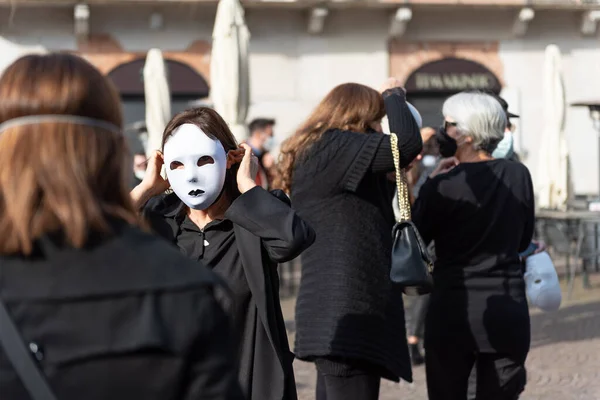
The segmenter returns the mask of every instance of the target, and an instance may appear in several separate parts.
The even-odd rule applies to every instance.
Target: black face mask
[[[436,139],[438,143],[439,147],[440,155],[445,158],[453,157],[456,154],[458,146],[456,140],[448,135],[444,126],[441,126],[436,134]]]

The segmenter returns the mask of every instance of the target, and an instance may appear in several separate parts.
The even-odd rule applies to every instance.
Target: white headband
[[[97,119],[73,115],[57,115],[49,114],[47,115],[33,115],[14,118],[0,124],[0,134],[1,134],[8,129],[20,126],[56,122],[60,122],[84,125],[95,127],[107,130],[117,134],[123,131],[117,126],[109,122]]]

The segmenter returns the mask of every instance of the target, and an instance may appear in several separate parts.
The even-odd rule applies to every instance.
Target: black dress
[[[491,354],[496,365],[502,360],[504,373],[511,370],[524,374],[524,363],[530,346],[530,323],[523,276],[523,269],[518,253],[525,250],[531,242],[534,230],[534,194],[529,172],[524,165],[510,161],[500,160],[461,164],[449,172],[429,180],[422,186],[413,214],[413,219],[424,239],[435,242],[437,256],[434,273],[434,287],[425,326],[425,346],[429,356],[435,356],[438,368],[428,363],[428,380],[438,378],[429,376],[436,369],[440,370],[438,375],[449,377],[451,372],[460,374],[461,362],[476,354]],[[437,397],[430,392],[430,398],[452,398],[443,383],[428,382],[440,393]],[[474,359],[464,365],[467,379]],[[449,348],[455,354],[447,360],[443,359]],[[485,369],[478,364],[478,374]],[[448,362],[445,372],[442,366]],[[502,376],[500,369],[496,375]],[[457,383],[447,382],[453,386]]]
[[[186,216],[184,204],[173,194],[154,198],[145,206],[145,213],[155,231],[179,247],[181,251],[193,260],[200,261],[211,268],[225,280],[233,293],[233,302],[229,311],[233,319],[240,340],[237,349],[240,367],[239,379],[244,393],[249,399],[264,400],[287,400],[297,398],[292,364],[293,356],[290,351],[279,300],[279,282],[277,272],[277,263],[288,261],[296,257],[314,241],[314,232],[290,207],[288,198],[280,191],[269,193],[260,187],[256,187],[237,198],[225,212],[225,219],[211,222],[202,231]]]
[[[406,340],[402,292],[393,286],[389,277],[394,217],[392,207],[393,187],[385,176],[394,169],[389,136],[375,132],[367,134],[334,130],[325,133],[322,138],[309,149],[307,155],[296,163],[291,195],[298,213],[315,229],[317,236],[315,244],[304,253],[302,259],[302,275],[296,310],[296,335],[295,352],[297,357],[304,360],[346,360],[378,376],[398,381],[400,377],[408,381],[413,380]],[[401,163],[405,167],[421,152],[422,142],[419,130],[406,104],[404,92],[400,90],[390,90],[383,94],[391,131],[398,135],[401,152]]]
[[[75,249],[48,238],[39,239],[33,256],[1,256],[0,261],[0,294],[26,343],[36,343],[35,357],[57,398],[61,400],[129,400],[136,399],[159,400],[240,400],[244,398],[238,385],[230,320],[216,300],[214,292],[225,289],[216,275],[206,268],[187,259],[161,239],[122,223],[115,225],[116,234],[109,238],[92,239],[84,249]],[[0,345],[0,399],[5,400],[30,400],[29,396]]]

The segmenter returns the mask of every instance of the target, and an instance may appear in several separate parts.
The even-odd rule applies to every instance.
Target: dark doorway
[[[127,125],[145,120],[145,111],[143,69],[146,60],[142,58],[121,65],[112,70],[108,75],[118,89],[122,99],[125,123]],[[188,108],[191,101],[207,97],[209,93],[209,86],[205,79],[191,67],[178,61],[165,59],[171,97],[171,110],[173,115]]]
[[[407,99],[418,109],[422,116],[424,126],[439,127],[443,121],[442,108],[444,101],[452,95],[465,90],[479,90],[498,94],[501,89],[500,81],[491,71],[481,64],[469,60],[457,58],[443,58],[423,65],[411,73],[405,84],[407,91]]]
[[[441,94],[439,93],[426,93],[410,94],[407,95],[407,100],[420,111],[423,121],[423,127],[431,127],[436,128],[441,125],[443,120],[442,107],[445,100],[454,93]]]
[[[139,96],[133,96],[130,95],[126,96],[121,96],[124,116],[126,126],[141,121],[145,121],[145,100],[143,95]],[[190,101],[197,100],[197,97],[189,96],[172,96],[171,101],[171,114],[174,115],[179,112],[192,108],[189,104]]]

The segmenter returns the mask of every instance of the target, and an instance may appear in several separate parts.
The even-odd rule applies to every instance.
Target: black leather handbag
[[[391,145],[395,166],[400,216],[392,231],[393,239],[392,255],[390,277],[393,282],[401,287],[403,292],[408,295],[420,295],[430,293],[433,288],[432,272],[433,263],[426,246],[416,227],[411,221],[411,209],[408,185],[405,171],[400,168],[400,159],[397,135],[391,132]]]

